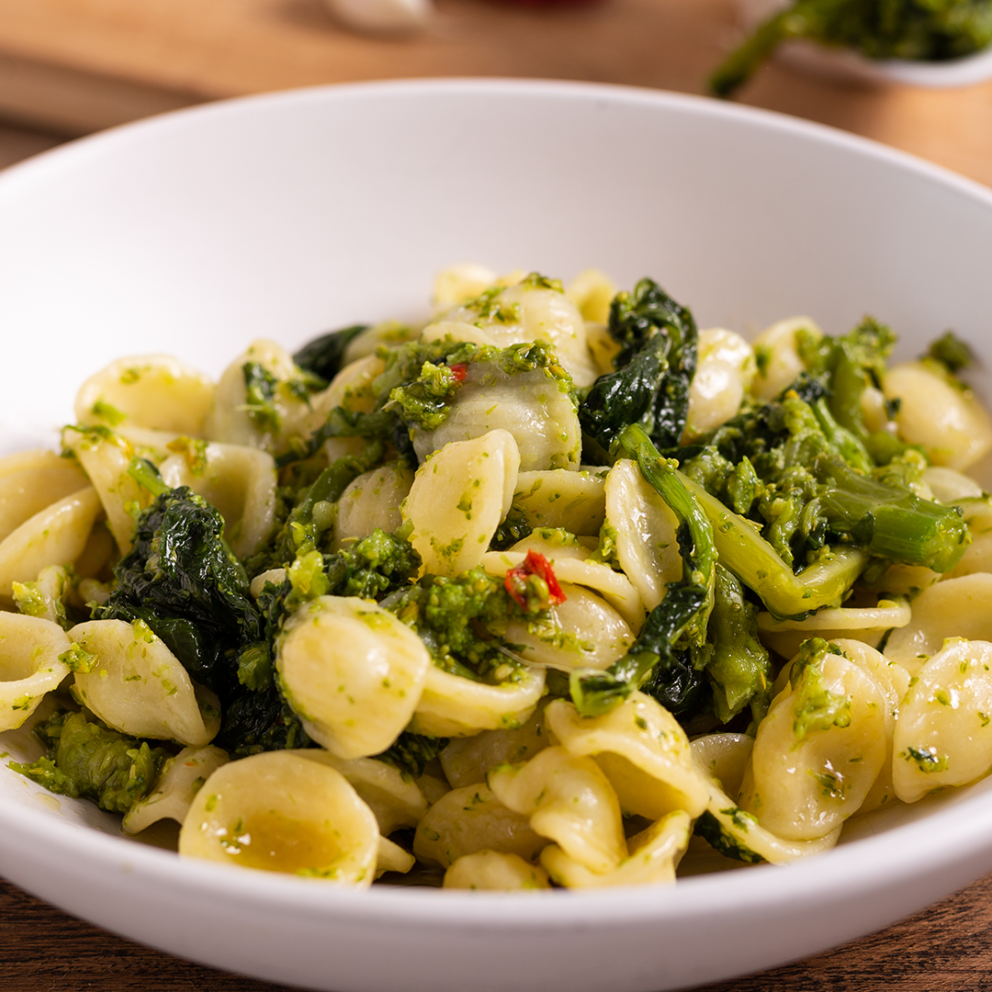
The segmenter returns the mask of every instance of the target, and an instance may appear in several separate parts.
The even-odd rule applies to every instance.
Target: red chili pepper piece
[[[463,382],[466,377],[467,371],[467,364],[462,363],[449,366],[449,370],[455,380],[460,383]]]
[[[527,596],[528,588],[527,578],[534,574],[543,581],[548,590],[547,601],[539,604],[540,609],[562,604],[566,599],[550,563],[544,555],[530,548],[524,561],[508,571],[504,583],[506,590],[522,609],[527,610],[533,606]]]

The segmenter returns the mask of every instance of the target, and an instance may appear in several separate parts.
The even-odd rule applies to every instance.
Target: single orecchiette
[[[215,694],[202,687],[194,686],[186,670],[165,644],[143,621],[95,620],[76,625],[68,634],[79,650],[73,654],[74,695],[108,726],[131,736],[176,741],[185,745],[207,745],[220,729],[220,706]]]
[[[80,424],[116,427],[121,423],[193,436],[203,436],[204,422],[213,402],[216,387],[211,379],[169,355],[156,354],[118,359],[86,381],[78,392],[75,404],[76,419]]]
[[[807,333],[814,339],[823,338],[823,332],[816,323],[808,317],[800,316],[777,322],[766,329],[754,340],[753,345],[756,364],[756,374],[752,382],[752,390],[756,397],[765,402],[773,400],[785,389],[792,384],[805,367],[800,357],[797,336],[801,332]]]
[[[95,521],[100,511],[100,501],[93,487],[88,487],[58,501],[37,513],[12,531],[0,544],[0,603],[12,601],[14,582],[24,583],[36,580],[40,572],[47,567],[73,564],[85,551]]]
[[[187,486],[210,502],[225,519],[225,538],[238,558],[246,558],[255,552],[272,531],[275,521],[277,479],[274,459],[269,453],[249,446],[215,443],[189,445],[180,440],[169,447],[179,449],[159,466],[163,481],[172,488]]]
[[[735,733],[714,733],[701,736],[690,741],[693,757],[700,770],[705,776],[716,780],[728,796],[736,798],[739,793],[745,769],[753,748],[754,738],[745,734]]]
[[[91,481],[107,516],[108,525],[121,553],[126,554],[132,547],[131,538],[135,520],[130,510],[135,507],[142,509],[150,504],[152,496],[127,473],[136,452],[130,441],[120,435],[107,432],[97,433],[69,426],[63,431],[62,442],[64,448],[76,457]]]
[[[883,382],[883,390],[887,399],[900,401],[895,420],[901,437],[908,443],[922,446],[934,464],[963,470],[974,464],[992,448],[992,424],[987,413],[972,392],[951,381],[932,367],[920,362],[913,362],[894,367],[887,372]]]
[[[598,536],[605,514],[605,500],[604,489],[606,469],[574,471],[563,468],[543,471],[519,471],[512,506],[522,512],[531,526],[543,528],[561,528],[575,535]]]
[[[421,460],[449,443],[469,440],[499,429],[512,434],[519,451],[521,468],[526,471],[579,468],[580,433],[575,402],[566,382],[551,378],[543,367],[524,372],[508,373],[495,364],[478,361],[468,363],[466,373],[444,422],[434,430],[415,429],[412,434],[414,449]]]
[[[390,462],[377,469],[361,474],[347,486],[338,502],[338,514],[335,526],[335,542],[337,547],[346,546],[345,542],[367,537],[378,528],[388,533],[395,531],[402,523],[400,505],[410,492],[414,477],[413,471],[400,462]]]
[[[509,509],[519,466],[519,456],[513,436],[504,430],[496,430],[468,441],[453,442],[435,453],[419,467],[402,509],[403,518],[412,524],[410,542],[420,555],[427,573],[451,577],[480,564],[499,525]]]
[[[21,453],[0,458],[0,542],[10,535],[15,529],[35,515],[60,500],[90,486],[89,480],[76,464],[49,451],[42,450]]]
[[[761,825],[785,840],[808,841],[827,836],[859,809],[883,766],[887,753],[886,726],[887,699],[873,677],[843,655],[828,651],[799,670],[794,664],[789,683],[775,699],[761,722],[741,787],[739,805],[759,818]]]
[[[136,834],[163,819],[172,819],[182,824],[199,789],[215,770],[228,762],[229,758],[226,752],[212,745],[185,747],[176,755],[165,762],[153,791],[133,805],[124,817],[122,826],[125,833]]]
[[[585,323],[576,305],[558,290],[530,284],[525,280],[493,293],[492,298],[484,297],[470,301],[445,313],[442,318],[475,325],[489,335],[495,344],[504,347],[514,343],[544,341],[552,345],[562,365],[569,373],[578,387],[590,386],[597,376],[587,347]]]
[[[59,657],[71,648],[71,641],[61,627],[49,620],[2,611],[0,615],[0,732],[18,728],[30,717],[47,693],[57,688],[71,670]]]
[[[196,795],[180,831],[179,851],[182,855],[204,858],[224,864],[283,872],[343,885],[366,887],[373,882],[380,837],[374,814],[337,770],[292,751],[264,752],[224,765],[213,773]]]
[[[526,861],[517,854],[488,850],[483,850],[462,856],[447,869],[443,881],[443,888],[456,889],[507,891],[524,891],[550,888],[548,876],[542,867]]]
[[[964,785],[988,774],[992,758],[992,642],[952,638],[918,670],[900,707],[893,740],[893,781],[896,797],[905,802],[914,802],[930,792],[948,786]]]
[[[589,718],[581,717],[573,703],[557,699],[547,706],[544,717],[549,730],[569,753],[578,756],[592,755],[606,775],[618,797],[622,810],[656,820],[675,809],[685,810],[694,818],[705,808],[708,794],[706,785],[696,766],[686,734],[672,715],[653,698],[637,691],[606,715]]]
[[[912,674],[916,673],[927,658],[940,650],[946,638],[957,637],[979,640],[992,640],[992,574],[978,572],[938,582],[922,592],[912,603],[912,615],[909,624],[893,631],[886,643],[884,653],[886,657],[899,663]]]
[[[460,858],[485,849],[515,854],[529,861],[547,842],[530,827],[527,816],[506,807],[483,782],[450,791],[430,808],[417,826],[413,848],[418,859],[447,868]]]
[[[662,601],[668,584],[682,578],[682,562],[676,537],[677,518],[655,489],[645,480],[636,463],[628,459],[620,459],[614,465],[606,478],[606,520],[615,535],[617,558],[622,569],[641,596],[645,607],[650,611]]]
[[[591,757],[571,755],[564,747],[554,746],[541,751],[532,759],[522,764],[496,766],[487,777],[489,786],[498,799],[510,809],[528,818],[534,832],[556,842],[569,856],[592,871],[603,872],[614,870],[627,855],[618,799],[606,776]]]
[[[684,437],[689,440],[703,435],[737,415],[755,374],[755,361],[751,346],[740,335],[728,330],[718,328],[699,331],[697,368],[692,380],[689,393],[689,407]]]
[[[305,395],[291,385],[300,374],[289,353],[276,342],[260,339],[252,342],[248,349],[226,369],[218,383],[212,406],[203,423],[203,435],[211,440],[255,447],[278,453],[285,447],[289,437],[305,430],[305,422],[312,409]],[[249,395],[249,379],[253,382],[259,395]]]
[[[286,623],[277,648],[276,665],[287,700],[302,721],[309,736],[340,758],[348,759],[378,754],[387,749],[405,728],[419,702],[431,662],[427,649],[416,633],[373,601],[353,597],[322,596],[300,607]]]
[[[560,604],[549,607],[547,620],[513,621],[507,625],[503,638],[530,664],[565,670],[580,668],[605,669],[627,652],[634,640],[633,632],[621,615],[593,591],[562,581],[561,590],[566,599]],[[558,578],[563,576],[556,570]]]

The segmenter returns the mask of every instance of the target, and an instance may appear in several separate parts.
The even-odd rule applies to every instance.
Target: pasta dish
[[[807,316],[780,320],[750,342],[726,328],[698,329],[691,312],[648,278],[624,292],[595,270],[571,281],[460,264],[437,276],[429,322],[355,325],[320,336],[293,354],[272,340],[254,340],[216,382],[171,355],[122,357],[83,383],[60,452],[28,451],[0,459],[0,732],[33,727],[36,757],[6,764],[42,787],[121,815],[127,835],[175,822],[179,855],[362,888],[378,880],[468,889],[526,890],[671,883],[680,871],[791,861],[835,846],[848,818],[979,780],[992,766],[992,502],[968,472],[992,449],[992,422],[964,380],[971,352],[949,331],[916,360],[892,365],[895,334],[870,316],[846,334],[830,337]]]

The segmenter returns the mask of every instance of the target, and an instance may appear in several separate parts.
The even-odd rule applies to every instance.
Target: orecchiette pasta
[[[992,731],[989,727],[992,716],[992,642],[954,638],[925,662],[916,674],[901,705],[893,742],[894,757],[893,782],[896,795],[904,802],[913,802],[942,787],[964,785],[987,774],[992,764]]]
[[[194,685],[186,670],[166,645],[143,621],[95,620],[74,626],[68,634],[79,650],[73,655],[74,695],[110,727],[133,736],[176,741],[184,745],[206,745],[215,737],[220,725],[220,710],[218,698],[210,690]]]
[[[590,757],[571,755],[564,747],[554,746],[543,750],[527,762],[517,765],[501,765],[491,771],[487,778],[489,787],[501,802],[516,813],[528,817],[531,828],[538,834],[553,841],[574,860],[593,871],[604,872],[615,869],[626,856],[626,845],[622,828],[620,806],[616,795],[605,775]]]
[[[883,766],[886,756],[886,724],[887,700],[873,678],[840,654],[827,653],[822,659],[810,663],[798,673],[794,664],[789,685],[776,697],[760,726],[741,788],[739,805],[757,817],[764,827],[786,840],[809,841],[827,836],[860,808]]]
[[[872,317],[836,338],[803,316],[773,324],[751,344],[726,328],[698,331],[691,313],[649,278],[620,293],[605,274],[589,269],[570,283],[465,263],[440,273],[426,321],[358,324],[316,337],[293,355],[278,341],[256,340],[214,381],[167,355],[119,359],[83,383],[58,453],[26,452],[0,459],[0,732],[13,730],[10,767],[50,790],[92,799],[137,835],[162,819],[180,822],[179,854],[354,886],[401,881],[456,889],[527,891],[672,883],[677,876],[760,862],[781,864],[831,849],[849,819],[890,807],[984,778],[992,767],[992,501],[965,471],[992,447],[992,423],[967,383],[968,347],[949,335],[917,362],[886,369],[895,336]],[[46,752],[19,762],[21,741],[34,728]]]
[[[380,837],[373,814],[342,775],[334,769],[291,752],[269,752],[226,764],[214,771],[198,791],[183,822],[179,843],[179,853],[225,864],[266,869],[353,886],[366,887],[373,881]]]
[[[882,383],[886,399],[899,401],[896,419],[901,436],[909,443],[922,445],[934,465],[965,469],[976,463],[992,446],[992,422],[974,394],[961,388],[931,366],[920,363],[909,363],[890,369]]]
[[[425,570],[432,574],[455,575],[477,566],[481,561],[502,519],[508,512],[520,462],[516,442],[511,434],[503,430],[494,430],[473,440],[455,441],[433,454],[418,470],[402,509],[403,518],[412,525],[410,541],[421,556]]]
[[[0,730],[17,729],[28,719],[48,693],[56,688],[69,672],[69,668],[60,657],[72,647],[69,638],[57,624],[45,619],[4,612],[0,612]]]
[[[992,602],[992,573],[978,572],[940,582],[923,591],[913,602],[911,622],[892,632],[885,645],[884,654],[915,674],[928,657],[938,652],[946,639],[954,636],[980,640],[992,640],[992,617],[989,613],[989,606]]]
[[[276,663],[287,696],[311,736],[339,758],[349,759],[377,754],[389,746],[410,720],[419,703],[432,666],[426,648],[411,630],[375,603],[363,599],[325,596],[301,607],[286,624]]]
[[[446,870],[443,881],[443,888],[480,890],[519,891],[550,888],[548,876],[544,869],[525,860],[517,854],[486,850],[482,850],[461,857]]]
[[[166,761],[154,791],[134,805],[125,816],[122,823],[123,830],[129,834],[138,834],[160,819],[171,819],[183,824],[198,791],[215,770],[228,762],[229,756],[221,749],[210,745],[185,747],[176,755]]]
[[[529,861],[548,842],[531,827],[526,815],[504,805],[483,782],[464,787],[453,789],[433,804],[418,824],[413,846],[414,853],[421,860],[447,868],[464,856],[487,850],[516,855]]]
[[[150,355],[119,359],[86,381],[76,395],[75,412],[79,423],[115,427],[125,422],[137,426],[199,437],[203,432],[205,419],[213,404],[215,387],[209,378],[168,355]]]

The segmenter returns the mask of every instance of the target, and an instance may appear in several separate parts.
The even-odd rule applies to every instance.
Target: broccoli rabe
[[[706,643],[691,650],[693,665],[696,670],[704,670],[712,691],[712,711],[722,723],[727,723],[749,705],[753,720],[756,724],[764,716],[770,701],[771,677],[771,662],[769,653],[757,636],[757,605],[746,598],[742,585],[730,570],[718,564],[715,569],[714,606],[710,615]]]
[[[707,683],[693,664],[688,649],[703,645],[713,601],[716,558],[713,529],[694,496],[686,488],[673,466],[661,457],[641,426],[626,426],[613,444],[613,456],[636,459],[644,477],[664,499],[678,519],[677,537],[684,567],[681,581],[669,585],[661,603],[652,610],[633,645],[625,655],[604,671],[574,670],[570,678],[570,693],[579,712],[588,717],[609,711],[641,687],[677,715],[689,715],[698,709]]]
[[[36,732],[48,749],[47,754],[33,763],[10,762],[10,767],[57,794],[93,799],[101,809],[124,814],[153,789],[164,761],[170,756],[167,751],[108,728],[87,711],[58,713],[36,727]]]
[[[139,517],[135,525],[132,549],[115,566],[115,586],[106,602],[93,608],[93,619],[143,620],[166,644],[194,679],[212,689],[222,699],[237,681],[235,659],[239,646],[259,640],[262,629],[258,612],[248,592],[248,579],[244,569],[223,539],[224,519],[212,505],[187,487],[168,489],[147,462],[132,462],[131,473],[156,496],[152,503]]]
[[[519,666],[502,641],[501,634],[512,619],[526,620],[529,616],[508,591],[505,580],[489,575],[479,566],[454,578],[426,575],[417,583],[385,599],[382,604],[418,633],[429,650],[436,665],[444,670],[477,680],[492,682],[507,681],[502,676],[516,670]]]
[[[850,48],[869,58],[941,61],[969,55],[986,47],[992,42],[992,2],[988,0],[794,0],[789,5],[763,22],[723,63],[710,78],[710,88],[717,95],[727,97],[748,80],[782,43],[794,39],[808,39],[825,45]]]
[[[697,361],[698,333],[691,312],[674,301],[651,279],[642,279],[631,294],[620,292],[611,303],[608,328],[610,335],[621,347],[613,361],[617,371],[599,377],[589,390],[579,409],[579,419],[590,451],[604,456],[627,425],[640,425],[658,447],[667,448],[679,444],[688,417],[689,391]]]
[[[415,779],[423,775],[426,765],[440,753],[448,743],[448,738],[438,738],[404,731],[390,748],[375,757],[379,760],[392,765]]]
[[[330,383],[341,369],[348,346],[359,334],[368,329],[368,325],[361,324],[347,327],[324,334],[310,341],[293,355],[293,361],[300,368],[321,378],[326,383]]]
[[[769,609],[782,615],[803,612],[841,601],[870,556],[913,565],[924,565],[942,573],[954,567],[971,538],[959,510],[917,497],[891,467],[873,468],[839,438],[837,425],[823,422],[830,415],[816,408],[822,394],[809,403],[792,389],[780,400],[746,412],[714,431],[702,445],[681,451],[686,477],[716,500],[696,492],[715,527],[721,560],[762,597]],[[809,589],[797,602],[789,578],[781,575],[783,563],[790,565]],[[741,466],[745,466],[749,484],[741,485]]]

